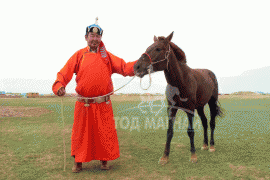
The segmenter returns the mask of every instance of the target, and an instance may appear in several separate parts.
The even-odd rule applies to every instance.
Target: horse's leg
[[[211,117],[210,123],[211,133],[210,147],[209,151],[212,152],[216,151],[215,150],[214,143],[214,137],[215,123],[215,119],[218,114],[217,100],[216,99],[212,97],[208,103],[209,105]]]
[[[202,123],[204,130],[204,143],[201,149],[204,150],[208,150],[208,130],[207,132],[208,128],[208,124],[207,119],[204,113],[204,107],[199,108],[197,109],[198,115],[199,115],[202,122]]]
[[[173,128],[175,120],[176,112],[177,114],[178,109],[173,109],[169,107],[167,110],[169,119],[169,121],[167,133],[167,139],[165,147],[165,150],[163,155],[160,159],[158,163],[163,165],[167,163],[169,159],[170,147],[171,140],[173,136]]]
[[[188,128],[187,131],[188,135],[190,139],[190,143],[191,147],[190,152],[191,150],[191,157],[190,161],[194,163],[198,162],[197,161],[197,157],[195,153],[194,139],[194,135],[193,122],[194,115],[190,113],[187,113],[188,118],[189,122]]]

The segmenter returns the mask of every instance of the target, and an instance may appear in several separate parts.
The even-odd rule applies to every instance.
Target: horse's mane
[[[170,45],[173,50],[174,53],[178,61],[181,62],[186,63],[186,58],[185,54],[178,46],[171,42],[170,41]],[[158,36],[158,40],[165,40],[165,37],[163,36],[159,37]]]

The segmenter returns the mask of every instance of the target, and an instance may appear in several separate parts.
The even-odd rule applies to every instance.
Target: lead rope
[[[66,168],[66,151],[65,150],[66,148],[64,134],[64,128],[65,124],[64,123],[63,108],[63,97],[61,97],[61,112],[62,116],[63,128],[63,137],[64,151],[64,172]]]
[[[100,96],[88,98],[86,97],[77,97],[79,98],[88,99],[92,99],[100,97],[102,97],[113,94],[115,92],[116,92],[124,87],[132,81],[135,77],[134,75],[133,78],[127,83],[121,87],[116,90],[113,91],[107,94]]]
[[[140,78],[140,87],[144,90],[148,90],[151,85],[152,80],[151,75],[151,67],[153,66],[149,65],[152,66],[148,69],[149,79],[149,85],[146,89],[142,87],[141,82],[142,82],[142,78]]]
[[[66,157],[65,148],[64,131],[64,124],[63,107],[63,96],[61,99],[61,110],[63,125],[63,135],[64,151],[64,170],[65,172],[66,162]],[[146,89],[141,86],[142,77],[141,79],[140,77],[140,87],[144,90],[148,90],[150,87],[152,83],[151,72],[153,69],[153,67],[151,63],[149,70],[148,68],[149,80],[149,85]],[[93,99],[98,97],[102,97],[113,94],[115,92],[116,92],[124,87],[132,81],[135,77],[134,75],[133,78],[127,83],[121,87],[116,90],[104,95],[95,97],[94,98],[90,98],[84,97],[84,99]],[[169,52],[165,55],[165,59],[161,60],[162,61],[166,60],[168,58],[170,50],[170,45],[169,47]],[[167,62],[167,70],[168,68],[168,60]],[[88,109],[87,112],[88,114]],[[157,63],[156,61],[155,63]]]

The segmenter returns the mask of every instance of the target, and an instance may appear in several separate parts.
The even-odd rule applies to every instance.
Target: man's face
[[[93,50],[96,50],[99,45],[101,41],[101,38],[102,36],[96,33],[90,32],[89,31],[88,36],[85,36],[85,38],[89,47]]]

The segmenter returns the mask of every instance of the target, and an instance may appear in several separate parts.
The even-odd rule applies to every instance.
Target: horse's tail
[[[224,115],[223,111],[224,113],[224,110],[221,106],[219,101],[216,101],[215,105],[216,103],[216,116],[218,116],[222,117]]]
[[[218,102],[218,84],[217,79],[215,75],[212,71],[209,70],[209,74],[213,81],[215,85],[215,87],[214,94],[215,94],[212,100],[213,100],[212,103],[212,104],[215,103],[215,111],[214,109],[215,116],[219,116],[221,117],[225,114],[222,112],[226,111],[221,107],[219,100]]]

